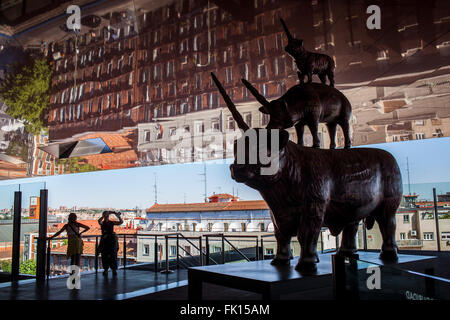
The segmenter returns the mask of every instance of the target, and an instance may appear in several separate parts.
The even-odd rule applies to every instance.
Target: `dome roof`
[[[241,223],[235,222],[233,222],[229,224],[228,231],[235,232],[240,232],[242,231],[242,227]]]
[[[248,224],[246,230],[249,232],[255,232],[260,231],[259,224],[255,222],[252,222]]]
[[[225,230],[224,223],[220,222],[217,222],[212,225],[212,230],[210,231],[215,232],[224,232]]]

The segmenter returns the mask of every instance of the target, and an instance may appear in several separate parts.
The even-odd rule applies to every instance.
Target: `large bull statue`
[[[271,218],[274,224],[277,243],[277,253],[271,264],[276,265],[288,264],[291,257],[290,246],[291,236],[297,236],[302,251],[296,269],[302,272],[310,272],[315,270],[318,257],[316,250],[321,227],[328,227],[334,237],[343,231],[339,252],[345,254],[353,253],[357,250],[355,238],[360,220],[365,219],[368,229],[372,228],[374,221],[378,222],[383,241],[380,258],[387,260],[397,260],[397,246],[395,240],[395,214],[402,196],[402,182],[399,167],[391,154],[383,150],[372,148],[363,148],[332,150],[303,147],[290,141],[288,131],[273,129],[252,129],[246,124],[216,77],[212,74],[214,80],[239,127],[245,134],[235,142],[235,161],[230,167],[232,179],[258,190],[271,209]],[[273,164],[261,161],[261,156],[267,156],[271,162],[277,161],[277,168],[270,174],[262,174],[262,170]],[[269,146],[262,151],[260,140],[271,141]],[[250,136],[247,132],[252,132],[258,141],[245,142]],[[256,152],[259,156],[256,162],[248,161]],[[245,155],[239,154],[239,150],[244,150]]]

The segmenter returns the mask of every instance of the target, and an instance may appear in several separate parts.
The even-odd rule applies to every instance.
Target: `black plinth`
[[[262,294],[263,300],[276,300],[280,298],[280,295],[320,288],[332,288],[332,261],[331,257],[332,253],[319,254],[320,261],[317,266],[317,273],[314,275],[303,275],[298,272],[294,268],[298,261],[298,257],[291,260],[290,266],[272,266],[269,260],[227,264],[198,267],[193,267],[188,269],[188,295],[190,300],[202,300],[202,283],[206,282],[227,287],[254,292]],[[428,267],[432,266],[437,257],[399,254],[399,258],[396,264],[403,268],[407,268],[409,263],[418,263],[423,264]],[[359,259],[367,262],[384,265],[378,257],[380,252],[358,252]]]

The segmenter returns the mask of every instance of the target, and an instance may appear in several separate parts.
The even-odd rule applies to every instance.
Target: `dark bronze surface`
[[[391,154],[383,150],[372,148],[329,150],[304,147],[289,141],[289,134],[284,130],[279,131],[279,148],[273,151],[270,146],[265,150],[259,150],[259,142],[262,137],[269,141],[275,130],[254,129],[258,140],[245,150],[245,160],[249,159],[250,153],[260,154],[266,152],[269,158],[278,160],[278,171],[269,175],[261,175],[261,169],[270,165],[262,165],[259,158],[256,164],[237,163],[237,150],[235,142],[235,161],[230,167],[232,178],[259,191],[270,208],[277,241],[277,252],[272,264],[277,265],[288,264],[291,257],[290,242],[292,236],[297,236],[301,247],[301,256],[296,268],[306,272],[315,271],[318,260],[316,249],[321,227],[328,227],[332,235],[336,236],[343,231],[340,253],[349,254],[356,252],[355,238],[360,220],[366,219],[370,227],[374,220],[378,222],[383,240],[380,258],[396,260],[397,256],[397,246],[395,240],[395,215],[402,196],[402,181],[400,171],[396,161]],[[215,76],[212,76],[233,115],[238,114],[236,108]],[[240,129],[246,131],[250,129],[239,115],[235,119]]]
[[[259,110],[264,113],[270,115],[270,119],[267,127],[269,129],[286,129],[295,125],[299,145],[303,145],[304,125],[308,126],[313,137],[313,147],[319,148],[320,142],[318,135],[318,128],[319,122],[326,123],[330,137],[330,149],[334,149],[336,146],[335,142],[336,128],[339,124],[343,130],[345,141],[345,148],[351,148],[350,129],[349,122],[352,110],[351,104],[342,92],[336,89],[320,83],[312,83],[296,85],[289,89],[284,95],[277,99],[269,102],[246,80],[242,78],[242,82],[262,105]]]

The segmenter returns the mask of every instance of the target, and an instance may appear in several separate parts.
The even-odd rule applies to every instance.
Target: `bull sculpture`
[[[300,82],[304,83],[304,77],[308,76],[308,83],[312,83],[312,75],[317,74],[320,80],[325,85],[327,76],[331,87],[334,87],[334,76],[335,62],[329,55],[306,51],[303,45],[303,40],[294,38],[289,31],[283,19],[279,18],[282,24],[288,40],[288,43],[284,50],[293,57],[299,70],[298,75]]]
[[[282,96],[275,100],[269,101],[263,96],[246,80],[242,79],[243,83],[248,89],[262,105],[259,109],[262,113],[269,114],[270,119],[266,129],[285,129],[295,126],[298,145],[303,145],[304,125],[308,126],[313,138],[313,147],[320,148],[320,141],[318,135],[318,128],[319,122],[326,123],[330,139],[330,149],[334,149],[336,146],[335,142],[336,128],[338,124],[342,128],[345,141],[345,148],[351,148],[350,129],[349,122],[352,110],[351,104],[342,92],[336,89],[320,83],[301,84],[293,86]]]
[[[292,236],[297,236],[302,250],[296,269],[305,274],[317,270],[316,264],[319,260],[316,249],[321,227],[328,227],[332,235],[337,236],[343,231],[339,254],[353,254],[357,250],[355,238],[360,220],[364,219],[369,230],[376,220],[379,225],[383,241],[380,258],[386,260],[397,260],[397,246],[395,240],[395,214],[402,196],[402,182],[399,167],[391,154],[383,150],[372,148],[363,148],[332,150],[303,147],[290,141],[288,132],[284,130],[252,129],[247,125],[216,77],[212,73],[212,77],[239,127],[244,133],[242,137],[236,141],[234,149],[235,161],[230,165],[231,175],[234,180],[257,190],[270,207],[277,245],[277,252],[271,263],[275,265],[289,265],[291,256],[290,243]],[[278,168],[272,175],[262,175],[261,170],[269,165],[261,163],[259,157],[255,164],[248,161],[252,147],[261,158],[261,152],[266,154],[272,161],[278,161]],[[246,143],[240,139],[248,139],[247,132],[255,132],[259,143],[249,143],[244,156],[240,155],[240,159],[245,159],[244,163],[240,163],[238,152],[240,143]],[[272,141],[274,134],[278,134],[278,148],[273,148],[274,144],[261,151],[259,140]]]

